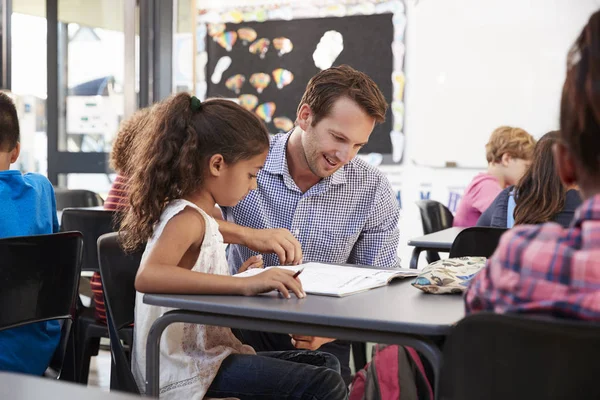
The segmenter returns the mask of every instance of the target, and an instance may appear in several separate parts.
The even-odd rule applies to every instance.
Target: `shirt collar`
[[[600,221],[600,194],[597,194],[584,202],[576,211],[573,219],[572,226],[581,226],[584,221],[593,220]]]
[[[289,171],[286,156],[287,144],[293,130],[284,134],[280,137],[273,138],[274,143],[271,147],[269,154],[264,166],[263,171],[278,175],[289,175]],[[346,183],[346,179],[345,168],[348,166],[344,166],[338,170],[331,176],[323,179],[320,183],[336,185]]]

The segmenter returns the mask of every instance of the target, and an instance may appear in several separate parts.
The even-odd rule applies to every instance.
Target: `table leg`
[[[413,250],[412,255],[410,262],[410,268],[413,269],[417,269],[420,254],[423,250],[423,249],[419,247],[415,247]]]

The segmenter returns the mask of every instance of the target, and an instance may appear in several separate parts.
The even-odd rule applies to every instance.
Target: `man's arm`
[[[221,219],[217,219],[218,224],[225,243],[243,245],[254,251],[261,253],[276,253],[282,265],[294,265],[299,264],[302,260],[302,250],[299,242],[287,229],[254,229],[238,225]]]
[[[390,183],[385,177],[382,177],[374,197],[374,203],[364,228],[354,246],[349,258],[348,262],[352,264],[367,265],[382,267],[395,268],[400,267],[400,260],[397,255],[399,240],[399,233],[398,224],[400,211]]]

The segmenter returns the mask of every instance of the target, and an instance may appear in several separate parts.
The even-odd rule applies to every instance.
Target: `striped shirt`
[[[128,205],[128,195],[126,189],[128,179],[122,175],[118,175],[112,185],[104,205],[104,210],[120,210],[124,208]],[[106,315],[101,278],[99,273],[95,272],[90,281],[91,288],[94,297],[95,311],[95,317],[97,321],[103,324],[106,324]]]
[[[586,320],[600,320],[600,194],[585,201],[577,210],[571,225],[567,230],[556,223],[550,223],[534,226],[521,226],[513,229],[504,234],[495,253],[488,261],[487,267],[474,278],[467,292],[465,300],[467,312],[490,311],[501,313],[525,313],[550,314],[563,317]]]
[[[298,187],[289,173],[286,156],[287,142],[291,132],[273,136],[265,165],[258,175],[258,188],[252,192],[235,207],[223,207],[224,218],[239,225],[257,229],[284,228],[290,230],[302,245],[303,261],[308,262],[343,263],[391,267],[400,267],[397,252],[399,240],[398,222],[399,218],[399,209],[389,182],[382,172],[356,157],[329,177],[323,179],[304,193]],[[256,253],[241,245],[231,245],[229,253],[229,262],[232,273],[236,272],[244,261]],[[280,265],[276,254],[265,254],[263,258],[265,266]]]

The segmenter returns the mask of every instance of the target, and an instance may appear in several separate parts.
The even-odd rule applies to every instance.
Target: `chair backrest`
[[[55,234],[18,237],[0,239],[0,330],[8,329],[32,323],[60,319],[64,320],[61,341],[56,351],[51,365],[57,374],[60,374],[71,326],[71,320],[77,297],[83,245],[82,235],[78,232],[65,232]]]
[[[125,253],[118,242],[118,233],[110,233],[101,236],[98,240],[98,246],[99,262],[104,294],[112,357],[112,366],[114,370],[111,374],[111,388],[132,393],[139,393],[137,385],[130,369],[130,365],[118,333],[120,329],[130,326],[134,320],[134,311],[136,291],[134,285],[135,279],[141,260],[143,250],[130,254]]]
[[[448,400],[553,399],[600,399],[600,386],[594,382],[600,372],[600,325],[595,323],[572,321],[540,317],[480,313],[467,317],[459,322],[444,344],[443,361],[438,399]]]
[[[471,227],[465,229],[458,234],[453,243],[451,248],[449,257],[477,256],[482,257],[490,257],[496,249],[503,233],[504,233],[508,230],[504,228],[482,227]]]
[[[422,200],[416,202],[417,205],[420,211],[424,234],[428,234],[452,227],[453,221],[453,215],[447,207],[437,201],[431,200]]]
[[[102,206],[104,203],[103,199],[96,193],[88,190],[73,190],[61,188],[55,188],[56,207],[58,211],[62,210],[69,207],[91,207]]]
[[[83,234],[84,244],[82,270],[86,271],[99,271],[98,263],[97,240],[101,235],[115,231],[115,211],[72,208],[67,208],[62,212],[61,226],[61,230],[66,231],[78,231]]]

